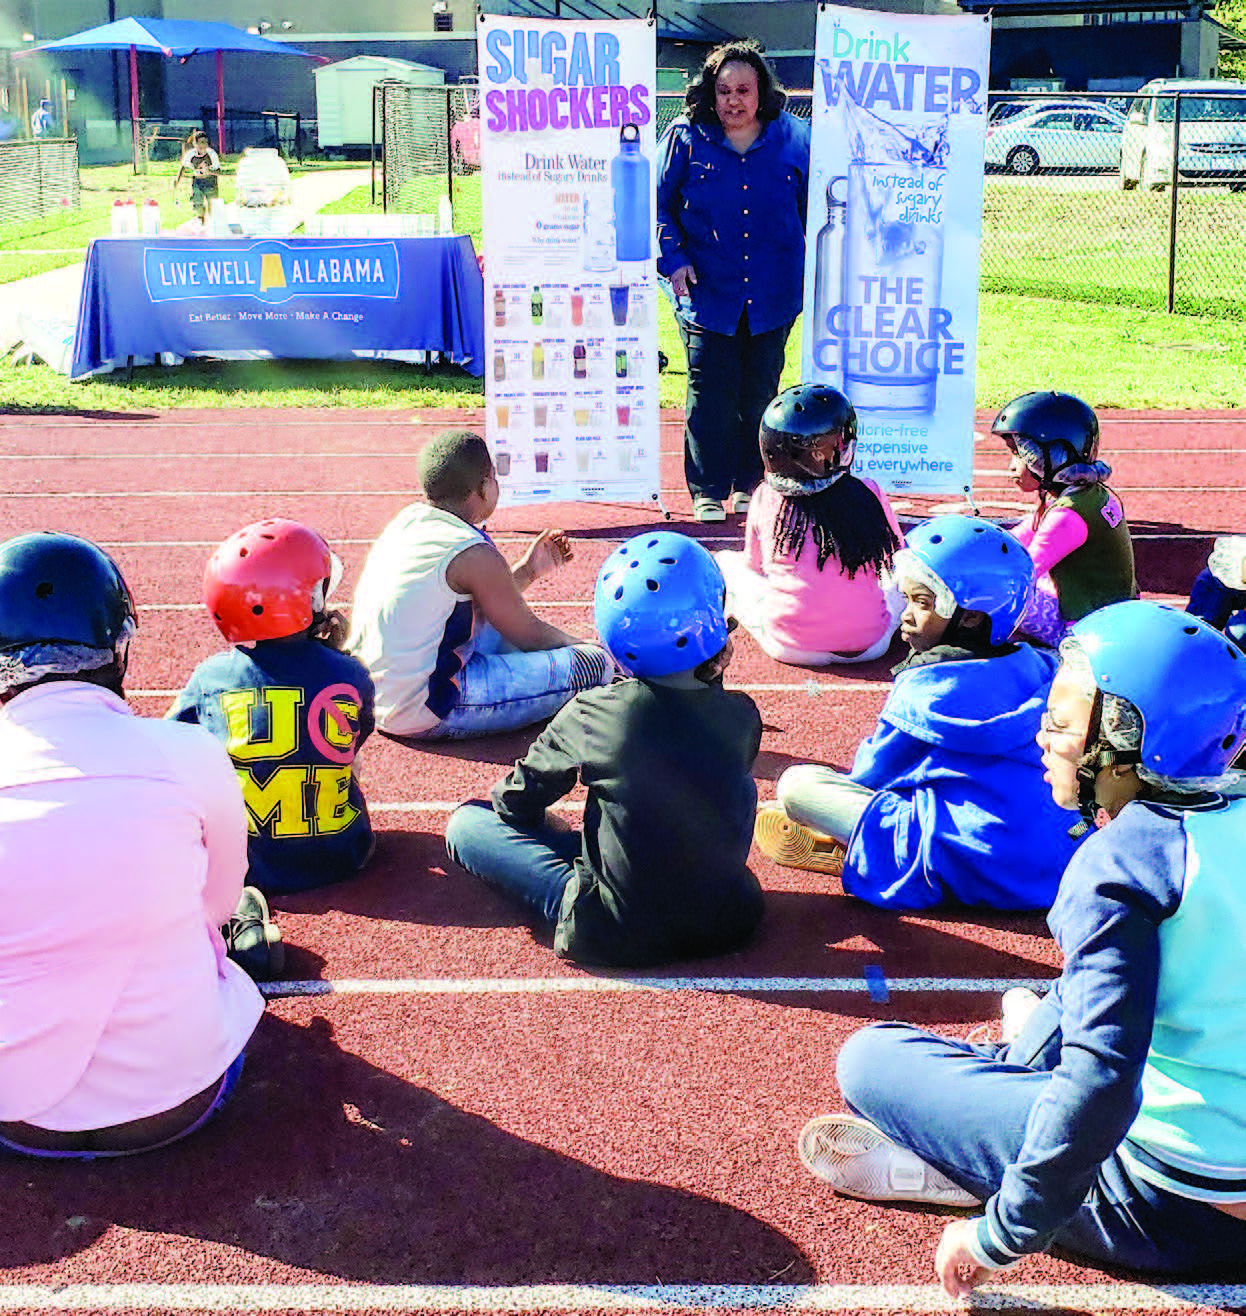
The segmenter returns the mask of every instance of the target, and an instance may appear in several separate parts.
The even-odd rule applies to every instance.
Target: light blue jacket
[[[1077,816],[1056,806],[1046,785],[1035,738],[1058,661],[1055,654],[1022,644],[1010,652],[984,657],[956,657],[900,669],[873,735],[859,747],[850,777],[876,791],[851,838],[843,878],[844,891],[884,908],[921,909],[950,901],[999,909],[1049,909],[1063,872],[1078,844],[1067,835]]]

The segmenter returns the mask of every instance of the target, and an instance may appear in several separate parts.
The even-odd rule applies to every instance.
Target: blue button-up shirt
[[[764,333],[795,321],[802,304],[810,138],[809,123],[784,113],[764,126],[756,141],[742,154],[733,149],[719,124],[693,124],[685,116],[674,120],[659,143],[657,196],[658,272],[666,277],[685,264],[694,267],[697,282],[678,304],[679,314],[690,324],[713,333],[734,334],[745,311],[751,333]]]

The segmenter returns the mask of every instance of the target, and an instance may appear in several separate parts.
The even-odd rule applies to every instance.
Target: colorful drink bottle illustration
[[[615,255],[618,261],[647,261],[651,255],[652,233],[650,199],[650,162],[641,152],[639,126],[625,123],[620,130],[620,150],[611,163],[610,172],[613,197],[615,244]]]
[[[842,317],[829,318],[843,299],[843,276],[847,202],[846,197],[847,177],[839,174],[827,183],[827,222],[820,230],[816,238],[812,368],[812,381],[838,388],[843,387],[842,354],[846,345],[843,334],[835,329]]]
[[[493,377],[496,382],[504,381],[506,377],[506,371],[505,356],[503,352],[499,350],[494,352],[493,363]]]
[[[581,341],[577,341],[573,348],[573,379],[582,380],[587,379],[587,356],[585,344]]]
[[[626,378],[628,374],[628,357],[626,349],[618,349],[615,355],[615,374],[617,378]]]
[[[543,343],[539,340],[532,344],[531,365],[532,378],[537,381],[545,378],[545,359]]]
[[[497,288],[494,293],[493,302],[494,323],[495,327],[504,327],[506,319],[506,299],[502,288]]]
[[[534,326],[542,326],[543,318],[543,300],[542,291],[539,286],[534,286],[531,295],[531,321]]]
[[[576,286],[571,295],[571,322],[573,326],[579,326],[583,324],[584,298],[582,290]]]
[[[851,151],[847,191],[842,308],[834,314],[833,331],[841,335],[844,388],[857,409],[928,415],[935,410],[940,347],[939,328],[949,321],[941,305],[944,192],[948,146],[947,115],[906,132],[856,104],[845,84],[840,93]]]

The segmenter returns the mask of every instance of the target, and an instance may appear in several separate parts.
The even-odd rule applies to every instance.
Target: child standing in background
[[[910,911],[950,901],[999,909],[1047,909],[1075,845],[1068,835],[1068,823],[1044,783],[1035,736],[1058,661],[1053,653],[1008,640],[1029,596],[1034,570],[1027,554],[1004,529],[974,518],[943,516],[915,527],[894,566],[907,603],[899,627],[912,652],[900,666],[873,735],[859,747],[850,776],[816,764],[791,767],[777,781],[777,803],[758,810],[755,838],[763,854],[792,867],[842,873],[843,891],[884,908]]]
[[[357,752],[373,729],[373,684],[363,664],[339,648],[345,626],[340,614],[327,612],[327,601],[341,566],[318,533],[292,520],[266,520],[243,528],[221,544],[209,559],[204,576],[204,602],[231,648],[199,665],[167,716],[204,726],[226,745],[235,766],[248,812],[250,883],[267,894],[307,889],[348,878],[366,864],[374,849],[372,827],[354,767]]]
[[[765,652],[781,662],[811,666],[870,661],[888,650],[899,617],[901,600],[886,576],[902,537],[896,519],[878,485],[851,475],[857,435],[856,410],[842,393],[825,385],[803,384],[785,390],[770,402],[762,416],[759,442],[766,476],[750,500],[743,553],[726,551],[717,555],[728,589],[727,609],[754,637]]]
[[[199,130],[194,133],[189,148],[183,153],[173,187],[176,192],[184,172],[189,170],[192,176],[191,189],[191,200],[195,215],[200,220],[204,219],[210,204],[218,195],[219,156],[210,146],[205,132]]]
[[[1132,543],[1121,500],[1105,483],[1112,469],[1098,460],[1099,426],[1096,414],[1084,401],[1070,394],[1037,390],[1016,398],[1000,411],[991,427],[1013,454],[1010,473],[1023,493],[1039,493],[1039,505],[1030,524],[1014,526],[1012,533],[1027,547],[1034,564],[1036,583],[1031,602],[1017,627],[1019,634],[1052,646],[1058,645],[1072,623],[1100,607],[1138,597]]]

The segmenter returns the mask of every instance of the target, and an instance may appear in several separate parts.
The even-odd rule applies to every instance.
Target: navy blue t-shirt
[[[266,893],[296,891],[339,881],[360,869],[373,852],[373,835],[365,801],[351,767],[358,750],[373,729],[373,684],[365,667],[353,657],[302,635],[227,650],[201,663],[167,715],[171,718],[204,726],[224,744],[233,760],[247,808],[249,881]]]

